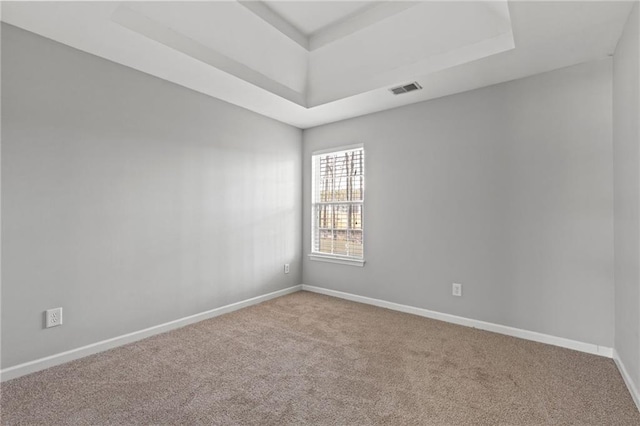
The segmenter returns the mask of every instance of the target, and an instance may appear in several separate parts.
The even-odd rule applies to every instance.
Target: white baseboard
[[[271,299],[302,290],[318,293],[416,315],[511,336],[562,347],[615,359],[623,377],[636,403],[640,407],[638,393],[619,359],[616,359],[612,348],[572,340],[540,333],[433,311],[425,309],[313,286],[302,284],[210,310],[131,333],[109,339],[0,370],[0,381],[5,381],[38,371],[133,342],[152,336],[266,301]]]
[[[0,381],[5,381],[48,368],[90,355],[140,340],[158,334],[237,310],[288,294],[300,291],[303,286],[297,285],[288,288],[227,305],[186,317],[155,326],[109,339],[64,352],[42,358],[0,370]]]
[[[302,284],[302,290],[323,294],[362,303],[376,306],[429,318],[488,331],[570,349],[611,358],[613,357],[613,348],[568,339],[493,323],[486,322],[453,315],[386,301],[318,287]]]
[[[638,389],[634,383],[624,365],[617,352],[614,347],[613,352],[613,358],[634,401],[639,411],[640,411],[640,393]]]

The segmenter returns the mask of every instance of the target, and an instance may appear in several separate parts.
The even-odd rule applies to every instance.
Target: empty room
[[[639,1],[266,1],[223,0],[219,1],[0,1],[1,234],[0,339],[0,424],[15,425],[640,425],[640,5]]]

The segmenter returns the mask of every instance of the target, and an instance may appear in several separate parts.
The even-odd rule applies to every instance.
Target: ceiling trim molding
[[[309,38],[304,34],[261,1],[241,0],[237,0],[239,4],[245,7],[259,17],[306,50],[309,51]]]
[[[306,108],[306,100],[305,95],[290,88],[217,51],[206,46],[129,8],[125,4],[121,4],[113,13],[111,17],[112,21],[128,29],[166,46],[248,82]]]

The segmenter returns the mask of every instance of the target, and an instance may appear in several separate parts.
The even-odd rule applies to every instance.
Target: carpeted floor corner
[[[206,321],[4,383],[0,395],[2,424],[85,425],[117,424],[230,425],[547,425],[640,425],[640,417],[613,360],[307,292],[299,292]]]

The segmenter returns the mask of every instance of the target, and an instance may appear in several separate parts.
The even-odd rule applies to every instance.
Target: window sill
[[[336,256],[320,254],[309,254],[308,256],[310,260],[317,261],[333,263],[359,267],[363,267],[365,263],[365,259],[358,259]]]

